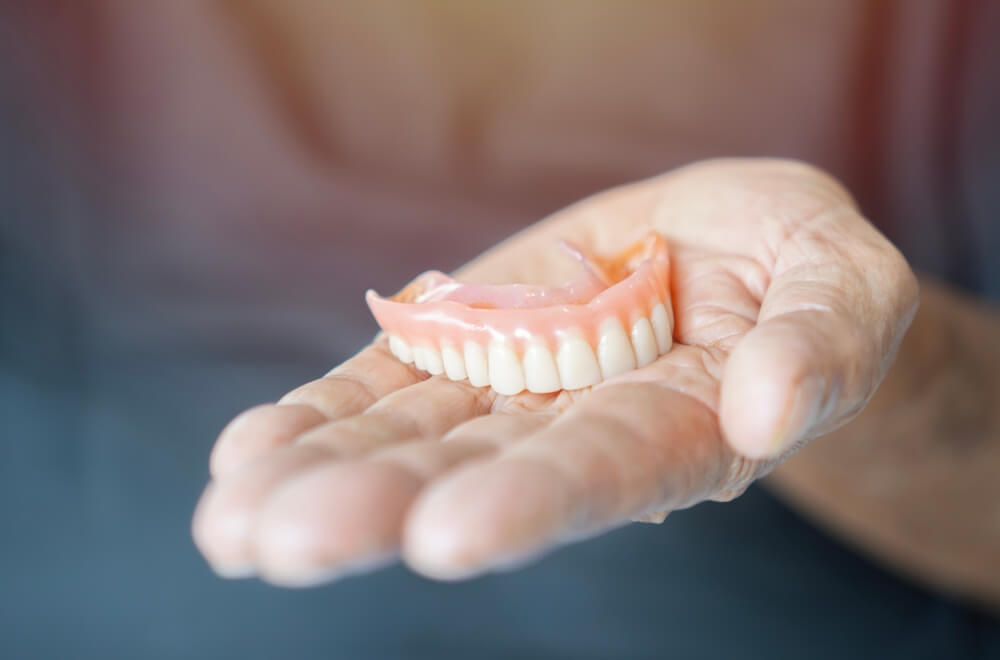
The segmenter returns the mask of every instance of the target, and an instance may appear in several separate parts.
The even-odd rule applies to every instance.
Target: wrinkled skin
[[[581,392],[503,397],[489,390],[426,375],[392,357],[381,338],[321,379],[299,387],[276,403],[245,411],[222,432],[210,460],[213,478],[198,507],[193,526],[196,543],[216,571],[225,576],[257,575],[279,585],[307,585],[375,567],[401,555],[413,569],[436,578],[455,579],[520,563],[554,546],[637,519],[660,520],[670,511],[703,501],[731,499],[807,441],[847,422],[863,408],[885,375],[917,306],[917,282],[901,255],[858,212],[846,192],[828,176],[803,164],[781,161],[729,160],[705,162],[587,199],[513,237],[465,267],[458,276],[476,282],[560,283],[576,267],[554,247],[560,237],[606,254],[616,251],[649,225],[664,234],[671,243],[676,348],[651,365]]]

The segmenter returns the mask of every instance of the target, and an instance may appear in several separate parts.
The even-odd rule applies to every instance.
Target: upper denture
[[[589,258],[572,246],[564,246],[584,264],[582,275],[559,287],[543,287],[519,284],[501,285],[477,285],[461,283],[435,271],[420,276],[396,295],[387,299],[370,290],[365,297],[379,325],[389,334],[390,349],[399,358],[433,374],[445,373],[454,380],[468,379],[475,386],[491,385],[499,394],[515,394],[523,390],[546,392],[585,387],[649,363],[672,346],[673,317],[669,289],[669,260],[666,242],[660,235],[652,233],[613,258]]]

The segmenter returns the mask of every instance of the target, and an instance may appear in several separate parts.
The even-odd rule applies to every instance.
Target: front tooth
[[[486,353],[481,345],[472,341],[466,341],[463,347],[465,364],[470,384],[479,387],[486,386],[490,384],[487,358]]]
[[[659,354],[664,354],[668,352],[672,346],[672,322],[669,313],[664,304],[660,303],[653,307],[650,318],[654,333],[659,349]]]
[[[609,318],[601,324],[597,354],[603,379],[608,379],[636,368],[636,359],[630,342],[620,322],[615,318]]]
[[[524,354],[523,361],[526,388],[531,392],[540,393],[547,393],[559,391],[562,387],[555,359],[549,349],[542,343],[529,344]]]
[[[500,341],[492,341],[489,346],[488,353],[488,371],[490,384],[497,393],[505,395],[512,395],[521,392],[525,387],[525,376],[519,359],[510,345]]]
[[[389,335],[389,350],[401,361],[408,364],[413,362],[413,355],[412,350],[408,344],[402,339],[395,335]]]
[[[451,380],[460,381],[467,377],[465,362],[462,356],[450,342],[442,342],[441,354],[445,371]]]
[[[414,364],[418,369],[426,371],[427,369],[427,361],[425,348],[421,346],[414,346],[412,350],[413,356]]]
[[[433,375],[437,375],[444,372],[444,368],[441,355],[437,348],[432,346],[424,347],[424,356],[426,364],[426,370]]]
[[[658,348],[651,324],[647,318],[640,318],[635,323],[632,328],[631,334],[632,342],[636,357],[638,367],[643,367],[654,362],[658,355]]]
[[[558,350],[556,357],[561,381],[563,388],[569,390],[583,388],[600,382],[601,378],[600,368],[592,348],[578,333],[574,333],[564,340]]]

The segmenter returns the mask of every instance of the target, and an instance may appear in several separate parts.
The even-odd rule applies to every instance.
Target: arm
[[[869,406],[854,422],[811,444],[769,477],[768,482],[794,507],[883,561],[931,586],[978,600],[1000,611],[1000,451],[1000,315],[996,310],[925,279],[922,283],[922,304],[896,363]]]

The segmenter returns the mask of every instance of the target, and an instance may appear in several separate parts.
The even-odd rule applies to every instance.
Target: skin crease
[[[197,546],[222,576],[257,575],[277,585],[309,585],[371,568],[399,556],[421,574],[453,580],[518,564],[552,547],[638,519],[661,520],[668,512],[709,499],[730,500],[812,438],[841,428],[864,408],[888,370],[919,304],[916,279],[897,250],[859,215],[845,190],[822,172],[800,163],[770,160],[722,160],[705,162],[587,199],[493,248],[458,274],[469,282],[557,284],[573,274],[573,262],[555,257],[551,247],[559,237],[607,253],[620,249],[638,227],[652,227],[670,240],[676,348],[651,365],[581,392],[505,397],[441,377],[430,378],[393,358],[381,339],[320,380],[301,386],[278,403],[247,411],[222,432],[212,456],[213,478],[196,510],[192,529]]]

